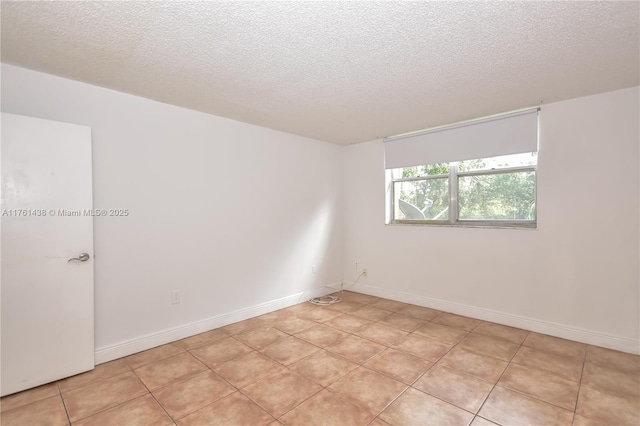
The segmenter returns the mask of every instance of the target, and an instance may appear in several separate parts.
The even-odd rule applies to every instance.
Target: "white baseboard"
[[[307,291],[235,311],[219,315],[181,326],[154,333],[105,347],[96,349],[95,354],[95,365],[100,364],[149,349],[234,323],[255,317],[300,303],[311,298],[326,295],[341,287],[339,282]]]
[[[526,317],[480,308],[454,302],[420,296],[408,293],[365,285],[345,282],[344,288],[353,291],[457,314],[554,336],[630,353],[640,354],[640,341]],[[96,365],[182,339],[217,328],[248,319],[297,304],[309,299],[327,294],[340,289],[341,282],[322,287],[216,316],[181,326],[154,333],[105,347],[96,349],[95,356]]]
[[[352,291],[430,308],[492,322],[571,340],[608,348],[629,353],[640,354],[640,341],[565,325],[506,313],[475,307],[468,305],[401,292],[394,290],[385,289],[362,284],[355,284],[344,282],[345,287]]]

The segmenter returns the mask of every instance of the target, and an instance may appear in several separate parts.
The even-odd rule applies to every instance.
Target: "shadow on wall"
[[[334,282],[328,282],[331,278],[331,260],[328,254],[336,231],[332,229],[335,225],[336,206],[334,200],[326,200],[320,203],[314,213],[299,223],[295,230],[296,234],[292,240],[282,251],[282,256],[275,256],[282,259],[282,263],[274,266],[275,270],[270,271],[271,276],[265,277],[264,282],[277,283],[267,296],[267,299],[288,296],[300,292],[304,292],[299,301],[307,300],[316,289]],[[339,265],[334,270],[340,271]]]

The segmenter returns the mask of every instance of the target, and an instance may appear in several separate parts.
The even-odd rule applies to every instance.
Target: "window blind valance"
[[[538,141],[538,108],[535,108],[497,116],[490,117],[388,138],[384,139],[385,153],[385,168],[388,169],[475,159],[537,151]]]

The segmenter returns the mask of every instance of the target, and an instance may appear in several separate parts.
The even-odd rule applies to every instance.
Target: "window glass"
[[[536,204],[535,171],[505,173],[463,176],[458,177],[459,195],[459,220],[484,220],[531,221],[536,219]]]
[[[446,164],[437,164],[393,169],[391,174],[393,199],[391,216],[393,221],[416,221],[455,225],[473,221],[472,226],[535,226],[536,218],[536,178],[537,152],[463,161]],[[453,206],[455,214],[450,213],[449,206]]]
[[[394,194],[395,218],[401,220],[436,220],[445,221],[449,219],[449,198],[448,177],[431,179],[399,182],[394,182]]]

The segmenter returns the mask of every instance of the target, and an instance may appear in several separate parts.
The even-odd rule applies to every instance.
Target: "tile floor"
[[[548,425],[640,425],[640,357],[420,307],[346,291],[341,303],[325,307],[304,303],[97,366],[95,370],[1,399],[1,422],[2,426],[67,425],[290,425]]]

